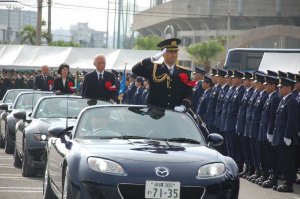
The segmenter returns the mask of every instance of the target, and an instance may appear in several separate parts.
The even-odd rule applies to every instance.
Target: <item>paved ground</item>
[[[31,178],[26,178],[22,177],[20,169],[15,168],[12,164],[12,155],[5,154],[3,149],[0,149],[0,199],[42,199],[42,173],[39,177]],[[264,189],[241,178],[240,199],[300,199],[300,185],[294,185],[294,193],[279,193],[275,191],[268,189]]]

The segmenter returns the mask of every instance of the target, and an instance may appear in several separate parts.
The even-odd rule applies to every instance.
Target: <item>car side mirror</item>
[[[16,112],[13,114],[15,118],[23,120],[26,120],[26,112],[24,111],[20,111]]]
[[[50,128],[49,126],[48,132],[50,136],[58,138],[62,138],[64,136],[62,135],[68,134],[69,131],[73,129],[73,126],[72,126],[65,128],[65,126],[51,126]]]
[[[208,146],[213,146],[211,147],[218,146],[222,145],[223,141],[223,137],[220,135],[216,133],[211,133],[213,134],[209,134],[207,138]]]
[[[0,109],[6,111],[8,111],[8,105],[3,103],[4,104],[0,104]]]

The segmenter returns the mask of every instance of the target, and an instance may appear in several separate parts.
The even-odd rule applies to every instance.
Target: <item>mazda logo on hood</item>
[[[167,177],[169,174],[169,169],[165,167],[156,167],[155,170],[156,175],[160,177]]]

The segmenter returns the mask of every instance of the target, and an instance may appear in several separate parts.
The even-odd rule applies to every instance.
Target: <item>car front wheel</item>
[[[22,162],[20,158],[18,150],[16,148],[15,146],[15,148],[13,158],[13,164],[16,168],[20,168],[22,166]]]
[[[35,177],[37,173],[37,168],[31,167],[29,161],[29,156],[27,147],[26,142],[26,138],[24,141],[24,155],[22,165],[22,176],[25,177]]]
[[[57,198],[54,193],[51,187],[50,182],[48,170],[48,164],[47,164],[44,177],[43,186],[43,199],[55,199]]]
[[[5,153],[7,154],[11,154],[13,153],[13,149],[14,149],[12,145],[11,136],[10,136],[7,124],[6,123],[5,133],[6,137],[5,142]]]

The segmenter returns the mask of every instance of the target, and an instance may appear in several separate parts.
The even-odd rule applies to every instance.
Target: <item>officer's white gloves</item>
[[[291,139],[285,138],[284,137],[284,141],[287,146],[290,146],[291,144]]]
[[[180,106],[176,106],[174,107],[174,111],[181,112],[185,112],[186,110],[185,106],[181,105]]]
[[[165,47],[163,50],[152,57],[151,58],[152,62],[155,61],[159,60],[166,52],[167,50]]]
[[[273,136],[274,135],[268,134],[267,133],[267,138],[270,143],[272,142]]]

